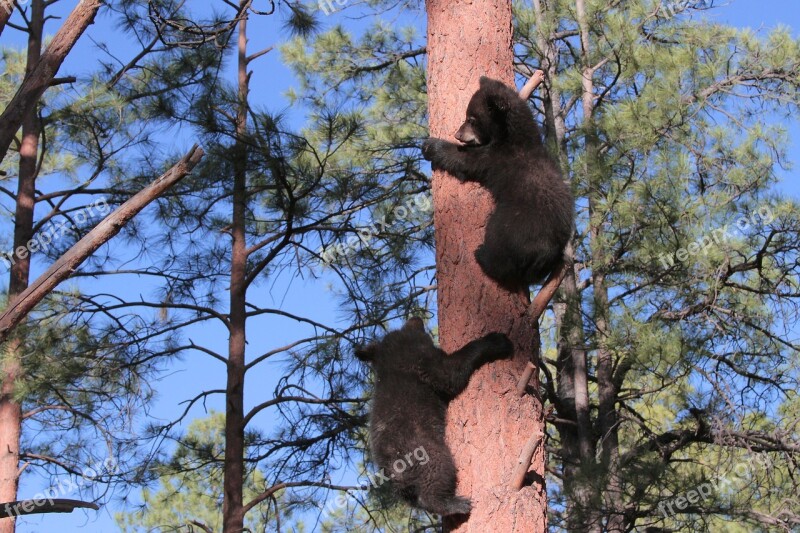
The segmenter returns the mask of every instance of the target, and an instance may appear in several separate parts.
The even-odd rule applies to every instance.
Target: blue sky
[[[708,12],[708,17],[717,22],[729,24],[733,26],[751,28],[761,35],[778,26],[785,26],[791,28],[794,38],[800,38],[800,1],[794,0],[730,0],[724,3],[716,0],[714,3],[725,6]],[[781,180],[780,189],[796,198],[800,198],[800,181],[797,176],[797,165],[800,161],[800,121],[796,120],[788,125],[790,136],[789,156],[795,167],[788,171],[778,170]]]
[[[175,414],[179,403],[197,391],[220,387],[225,382],[220,380],[224,370],[220,363],[194,355],[185,358],[159,385],[160,396],[152,413],[167,418]],[[740,27],[748,27],[763,33],[779,25],[791,26],[795,36],[800,37],[800,2],[796,0],[731,0],[728,4],[705,15],[716,21]],[[305,315],[311,314],[320,321],[330,323],[339,318],[334,295],[321,290],[319,285],[298,281],[289,287],[283,286],[272,289],[266,285],[255,290],[263,292],[262,304]],[[20,520],[19,532],[69,531],[109,532],[118,530],[111,516],[115,510],[113,504],[96,513],[76,513],[72,515],[43,515]],[[281,64],[279,52],[274,51],[259,59],[251,84],[254,94],[264,97],[262,104],[274,110],[286,109],[287,103],[281,96],[294,82],[288,69]],[[116,35],[108,16],[100,16],[61,70],[60,75],[88,73],[94,69],[93,59],[98,55],[91,40],[106,41],[124,51],[128,45]],[[251,356],[296,339],[302,330],[291,322],[273,323],[251,329],[249,335]],[[285,36],[273,17],[255,17],[250,27],[250,50],[254,51],[277,43]],[[261,369],[248,375],[247,404],[251,406],[264,397],[259,391],[272,388],[273,378],[268,364]],[[220,327],[203,327],[190,333],[194,338],[223,351],[228,339]],[[782,172],[783,181],[781,188],[796,197],[800,196],[800,185],[792,172]],[[800,128],[796,122],[790,126],[792,141],[791,160],[800,162]],[[6,30],[2,38],[2,44],[19,46],[24,43],[17,32]],[[40,488],[33,481],[24,484],[20,497],[30,496]],[[191,141],[178,134],[176,150],[187,148]],[[154,288],[142,283],[135,285],[135,292],[146,294]],[[57,6],[66,13],[75,3],[71,0],[62,0]],[[324,25],[341,19],[339,15],[321,18]],[[211,400],[207,406],[222,410],[222,402]],[[50,21],[47,32],[52,33],[60,22]],[[256,419],[256,423],[268,428],[268,421]],[[290,288],[292,297],[286,297]]]

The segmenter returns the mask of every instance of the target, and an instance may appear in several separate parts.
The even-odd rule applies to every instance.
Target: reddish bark
[[[15,500],[18,487],[19,446],[21,431],[21,407],[14,397],[16,384],[21,372],[20,360],[19,355],[23,346],[19,339],[12,339],[6,347],[5,359],[2,370],[3,374],[2,388],[0,392],[0,443],[3,447],[0,456],[0,501],[6,502]],[[13,533],[15,528],[15,520],[11,518],[0,519],[0,533]]]
[[[244,408],[244,394],[246,343],[246,316],[247,264],[248,255],[246,241],[247,190],[246,173],[247,146],[246,141],[249,85],[247,47],[247,16],[239,21],[238,44],[238,84],[237,141],[235,147],[236,155],[233,174],[233,208],[231,230],[232,241],[231,258],[229,345],[227,369],[224,478],[223,485],[223,533],[237,533],[243,530],[245,513],[243,504],[244,464],[245,445],[244,440],[245,419]],[[244,0],[239,6],[244,9]]]
[[[1,35],[14,9],[13,0],[0,0],[0,33]]]
[[[96,13],[103,4],[105,0],[81,0],[57,32],[39,61],[31,72],[27,73],[22,84],[0,117],[0,162],[4,159],[13,139],[25,117],[37,103],[45,91],[51,84],[55,75],[69,52],[82,34],[94,20]]]
[[[505,533],[546,531],[546,496],[543,482],[544,456],[540,445],[526,476],[533,482],[518,492],[510,488],[515,466],[532,434],[544,432],[541,403],[531,396],[519,397],[515,392],[517,382],[532,354],[535,330],[527,315],[529,300],[527,294],[511,294],[483,275],[472,254],[482,241],[485,223],[492,206],[488,192],[474,184],[464,184],[441,172],[435,172],[432,183],[436,245],[440,342],[444,350],[453,351],[467,342],[491,331],[507,332],[517,348],[513,361],[495,363],[485,366],[474,375],[467,390],[451,404],[448,414],[447,435],[459,472],[458,493],[473,499],[473,510],[467,521],[459,523],[447,519],[446,531],[472,532],[501,531]],[[463,120],[466,107],[483,74],[512,84],[511,5],[507,0],[488,0],[481,2],[429,0],[427,4],[428,20],[428,87],[431,136],[450,138]]]
[[[0,387],[0,501],[6,502],[16,500],[19,481],[19,456],[22,416],[21,406],[15,395],[17,384],[23,373],[22,360],[24,342],[21,337],[15,337],[7,344],[2,365],[2,383]],[[18,178],[18,187],[15,212],[13,250],[25,246],[32,236],[35,200],[35,183],[37,175],[38,152],[41,127],[35,105],[22,118],[22,140],[19,151]],[[31,6],[26,64],[26,78],[40,61],[44,21],[45,0],[34,0]],[[28,287],[30,272],[30,255],[22,254],[10,267],[9,302],[20,295]],[[0,519],[0,533],[13,533],[15,529],[15,518]]]

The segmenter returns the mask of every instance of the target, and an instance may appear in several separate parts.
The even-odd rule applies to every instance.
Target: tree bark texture
[[[19,482],[19,461],[22,415],[21,403],[15,394],[18,382],[23,374],[22,359],[24,352],[24,339],[18,334],[6,344],[2,362],[2,372],[0,388],[0,502],[16,501]],[[39,144],[41,129],[37,106],[33,105],[22,118],[22,139],[19,150],[18,185],[15,210],[13,248],[24,247],[32,237],[34,214]],[[25,77],[31,74],[40,60],[44,23],[45,0],[35,0],[31,3]],[[30,255],[23,255],[10,266],[9,302],[16,298],[28,287],[31,262]],[[13,533],[15,529],[15,517],[0,519],[0,533]],[[5,6],[0,6],[0,11],[5,11]]]
[[[37,103],[54,78],[64,60],[78,39],[93,21],[98,10],[103,4],[105,0],[81,0],[55,35],[33,70],[27,73],[20,87],[0,117],[0,162],[4,159],[17,131],[20,127],[24,118]]]
[[[247,265],[246,222],[247,192],[246,174],[247,166],[247,147],[246,142],[249,87],[247,49],[247,16],[239,21],[238,40],[238,84],[239,98],[236,127],[237,137],[234,152],[236,156],[233,169],[233,208],[231,230],[232,241],[231,258],[229,348],[227,367],[224,482],[223,515],[223,533],[238,533],[244,529],[244,514],[243,496],[245,447],[244,442],[244,394],[246,343],[246,311]]]
[[[528,294],[506,292],[484,275],[474,258],[474,250],[482,243],[486,219],[492,208],[492,201],[488,192],[475,184],[465,184],[442,172],[435,172],[432,183],[435,229],[440,343],[443,349],[450,352],[489,332],[498,331],[507,333],[516,346],[514,361],[503,361],[484,366],[473,377],[467,390],[452,403],[448,412],[447,439],[458,469],[458,493],[473,500],[473,513],[465,520],[445,519],[445,531],[474,532],[534,533],[546,531],[546,501],[543,445],[535,453],[522,491],[511,490],[510,485],[518,458],[533,434],[543,431],[542,404],[532,396],[519,397],[515,387],[533,352],[536,325],[527,320]],[[511,4],[506,0],[474,2],[447,0],[429,0],[426,5],[428,17],[428,89],[431,136],[451,139],[464,118],[469,98],[477,90],[479,77],[485,75],[501,80],[513,86]],[[538,389],[538,379],[534,378],[533,387]]]
[[[5,27],[13,12],[14,7],[13,0],[0,0],[0,35],[1,35]]]

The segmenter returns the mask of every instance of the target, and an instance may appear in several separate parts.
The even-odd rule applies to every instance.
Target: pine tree
[[[678,530],[722,530],[722,519],[760,528],[791,528],[798,509],[785,509],[787,493],[762,496],[760,486],[780,469],[761,467],[767,459],[777,465],[794,449],[790,420],[769,414],[789,398],[779,391],[794,388],[797,376],[795,344],[790,333],[796,296],[796,218],[792,201],[781,197],[774,188],[776,167],[786,162],[780,119],[797,106],[798,44],[782,29],[763,39],[701,18],[709,3],[683,3],[668,11],[661,2],[600,3],[578,0],[573,5],[537,1],[517,16],[518,40],[532,44],[519,62],[545,67],[547,92],[538,105],[546,118],[550,142],[568,170],[579,199],[579,221],[571,270],[556,308],[555,350],[543,360],[543,394],[555,407],[549,451],[556,467],[557,485],[551,490],[561,504],[551,514],[551,523],[571,531],[624,531],[647,526]],[[677,507],[675,503],[709,479],[728,478],[731,466],[750,456],[755,486],[730,498],[717,488]],[[776,119],[771,125],[762,120],[770,111]]]

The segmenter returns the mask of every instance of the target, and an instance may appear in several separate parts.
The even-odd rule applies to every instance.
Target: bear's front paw
[[[514,348],[513,344],[505,334],[497,332],[487,334],[484,338],[488,345],[488,355],[491,360],[510,358],[513,354]]]
[[[429,161],[433,161],[437,154],[439,154],[447,143],[445,140],[437,138],[428,138],[423,142],[422,149],[422,154],[425,159]]]

